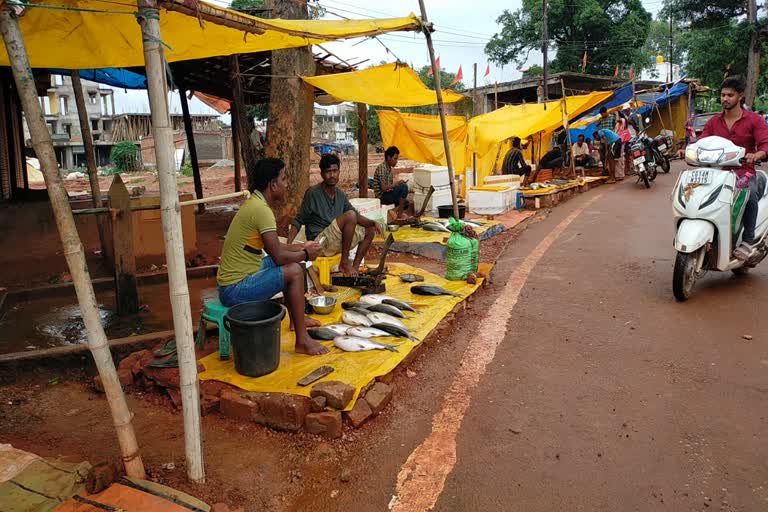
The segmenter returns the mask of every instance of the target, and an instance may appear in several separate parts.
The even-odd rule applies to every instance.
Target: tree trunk
[[[265,149],[265,156],[281,158],[285,162],[288,187],[286,201],[282,215],[278,220],[278,226],[283,227],[287,226],[289,220],[295,216],[305,191],[309,185],[310,149],[312,122],[314,111],[314,88],[299,78],[300,75],[313,76],[316,70],[311,48],[305,47],[272,51],[272,67],[271,90],[267,141]],[[307,4],[306,0],[273,0],[273,16],[277,18],[290,19],[307,19]]]
[[[234,172],[234,192],[241,192],[242,174],[241,170],[242,164],[242,155],[239,130],[237,119],[238,119],[237,108],[236,102],[233,101],[230,108],[232,141],[233,150]]]
[[[367,119],[367,105],[362,103],[357,103],[357,109],[359,131],[358,136],[358,145],[359,159],[358,163],[359,195],[360,198],[368,198],[368,142]]]
[[[115,426],[126,472],[130,477],[145,478],[145,473],[132,424],[132,414],[128,407],[110,352],[107,338],[103,328],[81,241],[77,232],[68,197],[60,175],[50,135],[46,126],[38,99],[28,58],[17,20],[10,9],[2,8],[0,12],[0,31],[3,37],[27,121],[32,142],[43,171],[51,205],[64,250],[64,255],[71,273],[87,334],[87,341],[102,382]]]
[[[199,164],[194,137],[194,129],[190,113],[185,88],[179,87],[179,92],[185,130],[191,165],[193,172],[193,177],[196,199],[203,199],[203,190]],[[205,213],[205,205],[201,202],[198,206],[198,213]]]
[[[166,261],[168,269],[169,286],[180,373],[180,390],[182,395],[186,464],[189,480],[202,484],[205,480],[202,450],[199,390],[188,285],[186,271],[179,200],[174,163],[173,131],[168,110],[165,65],[156,0],[138,0],[139,13],[147,13],[137,16],[141,27],[155,151],[158,176],[160,184],[161,216],[165,246]]]
[[[750,27],[750,42],[748,52],[748,56],[745,97],[745,102],[750,108],[754,108],[754,102],[757,94],[757,90],[760,73],[760,61],[761,45],[759,28],[757,25],[757,11],[756,0],[747,0],[748,10],[748,20]]]
[[[71,76],[76,104],[80,125],[86,160],[88,176],[91,188],[92,200],[94,208],[99,208],[103,206],[99,182],[98,179],[98,173],[90,122],[87,110],[79,72],[72,69]],[[107,218],[100,215],[96,217],[102,253],[102,258],[106,256],[108,249],[106,238],[106,226]]]

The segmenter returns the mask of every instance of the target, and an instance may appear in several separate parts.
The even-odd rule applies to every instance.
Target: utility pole
[[[745,99],[747,105],[753,107],[756,96],[758,80],[760,72],[760,37],[759,28],[757,25],[757,9],[756,0],[747,0],[748,14],[748,21],[750,28],[750,41],[748,54]]]
[[[673,18],[670,10],[669,21],[669,36],[668,59],[668,72],[667,83],[671,83],[673,80],[673,64],[672,60],[673,44]]]
[[[473,63],[473,83],[474,81],[473,90],[473,116],[476,115],[478,111],[477,104],[478,99],[477,94],[477,63]]]
[[[548,92],[548,28],[547,5],[547,0],[543,0],[543,23],[542,40],[543,68],[543,97],[545,102],[549,99]]]

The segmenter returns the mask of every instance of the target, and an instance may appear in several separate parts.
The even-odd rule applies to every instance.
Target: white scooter
[[[741,241],[743,215],[750,189],[736,187],[737,176],[732,170],[741,167],[746,150],[721,137],[710,136],[688,146],[685,152],[686,162],[694,167],[681,173],[673,190],[673,212],[676,230],[674,245],[677,252],[673,278],[673,291],[677,300],[684,301],[690,297],[695,282],[709,270],[726,271],[742,274],[762,261],[768,253],[765,240],[768,229],[768,201],[767,188],[768,176],[762,171],[757,171],[760,196],[756,232],[757,243],[751,256],[746,262],[735,258],[732,253]]]

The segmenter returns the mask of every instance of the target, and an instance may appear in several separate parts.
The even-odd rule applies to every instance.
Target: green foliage
[[[387,107],[379,107],[367,106],[367,131],[369,144],[376,145],[381,143],[381,135],[378,117],[375,111],[377,109],[383,109]],[[352,128],[355,140],[359,142],[359,118],[357,111],[347,112],[347,122]]]
[[[543,75],[543,67],[538,65],[531,65],[527,70],[523,72],[523,78],[532,78],[539,77]]]
[[[191,163],[187,162],[185,162],[181,165],[180,172],[181,174],[186,177],[192,177],[193,175],[193,169]]]
[[[643,50],[649,31],[652,17],[639,0],[548,0],[548,28],[551,47],[556,52],[551,64],[552,71],[581,71],[584,51],[588,53],[587,73],[612,76],[615,65],[627,66],[632,65],[636,71],[649,66],[650,62]],[[519,66],[526,61],[531,50],[541,48],[542,30],[542,0],[523,0],[523,7],[513,12],[506,10],[496,19],[501,28],[486,46],[485,51],[491,60],[501,65],[514,63]]]
[[[117,143],[113,146],[110,155],[110,160],[115,170],[115,173],[122,173],[140,170],[139,155],[137,145],[130,141],[125,140]]]
[[[229,8],[252,15],[264,18],[271,18],[271,13],[267,10],[268,6],[266,0],[232,0]],[[310,0],[307,2],[308,16],[309,19],[318,19],[325,15],[325,9],[320,5],[318,0]]]
[[[644,46],[643,51],[651,63],[655,62],[655,57],[659,55],[663,56],[665,61],[668,61],[669,55],[669,24],[668,20],[658,19],[652,21],[650,27],[649,34]],[[679,23],[675,23],[673,27],[673,48],[672,61],[675,63],[682,63],[685,57],[685,49],[679,43],[678,39],[685,30]]]
[[[257,120],[262,121],[267,120],[269,116],[269,103],[257,105],[250,105],[245,108],[249,117],[253,117]]]
[[[670,12],[677,21],[686,21],[691,23],[692,28],[708,28],[716,26],[729,24],[733,19],[747,14],[747,1],[743,0],[670,0],[660,14],[661,19],[668,18]]]

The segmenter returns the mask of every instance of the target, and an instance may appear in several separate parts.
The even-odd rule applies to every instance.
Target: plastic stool
[[[206,327],[206,322],[217,323],[219,330],[219,355],[221,360],[228,360],[230,357],[230,333],[224,326],[223,322],[224,316],[229,309],[225,306],[217,299],[204,299],[196,342],[198,347],[202,347],[205,343]]]
[[[333,267],[340,264],[341,260],[341,254],[337,254],[330,257],[318,257],[311,263],[316,267],[318,271],[320,282],[325,285],[331,285],[331,271]]]

